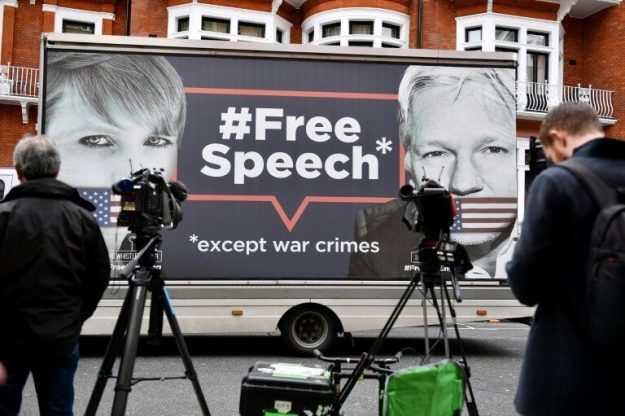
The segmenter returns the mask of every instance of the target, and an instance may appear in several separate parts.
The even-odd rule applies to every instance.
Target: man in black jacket
[[[518,299],[528,306],[538,305],[528,341],[515,403],[519,413],[529,416],[544,415],[625,415],[625,403],[622,398],[622,389],[616,389],[618,394],[604,395],[610,400],[598,400],[600,391],[623,384],[622,373],[616,372],[616,363],[609,364],[615,380],[606,383],[607,373],[596,373],[600,364],[585,343],[578,314],[585,297],[586,266],[593,224],[600,208],[582,183],[570,171],[553,166],[536,177],[530,188],[522,230],[512,260],[507,267],[510,286]],[[584,164],[614,187],[625,187],[625,141],[606,138],[596,113],[589,105],[565,103],[551,110],[543,121],[540,136],[547,157],[556,164],[570,157]]]
[[[8,376],[6,384],[0,388],[0,415],[18,415],[21,403],[23,387],[29,374],[33,374],[41,415],[73,415],[73,381],[78,361],[78,340],[83,322],[92,315],[108,283],[110,272],[108,253],[98,225],[91,213],[95,208],[91,203],[81,198],[75,189],[55,179],[60,169],[60,157],[52,143],[42,136],[22,138],[14,150],[14,164],[21,184],[13,189],[0,204],[0,360],[6,368]]]

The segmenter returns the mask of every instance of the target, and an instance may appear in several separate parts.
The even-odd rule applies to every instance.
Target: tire
[[[316,348],[322,351],[328,350],[337,338],[337,327],[334,316],[323,310],[318,308],[299,308],[288,313],[280,327],[282,340],[291,351],[299,355],[311,355]]]

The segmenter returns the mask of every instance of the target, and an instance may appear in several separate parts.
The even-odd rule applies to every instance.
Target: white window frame
[[[168,7],[168,38],[184,38],[200,40],[204,37],[233,41],[244,41],[255,42],[276,43],[276,29],[280,29],[282,33],[282,44],[290,43],[291,28],[292,24],[276,14],[268,12],[249,10],[223,6],[219,6],[197,3],[191,3],[182,5]],[[230,21],[230,33],[203,31],[201,27],[203,17],[222,19]],[[238,35],[238,21],[265,25],[265,38]],[[177,19],[189,16],[189,31],[177,32]]]
[[[562,85],[561,54],[561,26],[559,22],[555,21],[491,13],[483,13],[475,15],[456,17],[456,46],[457,50],[466,50],[466,48],[482,46],[482,51],[489,52],[494,52],[497,47],[517,50],[518,64],[517,81],[526,81],[527,51],[545,53],[549,55],[547,80],[550,85]],[[518,30],[518,42],[495,41],[495,27],[502,27]],[[527,31],[549,34],[549,46],[531,45],[527,44]],[[482,26],[482,40],[478,42],[465,42],[465,31],[478,26]]]
[[[408,48],[409,16],[402,13],[376,8],[342,8],[318,13],[309,17],[302,22],[302,40],[303,44],[322,45],[338,43],[342,46],[348,46],[350,41],[368,41],[373,42],[373,47],[382,47],[382,44],[388,44],[402,48]],[[368,21],[373,21],[373,35],[358,35],[349,33],[349,22]],[[340,22],[341,28],[340,35],[324,38],[322,36],[322,26]],[[388,23],[399,27],[399,39],[382,35],[382,23]],[[312,30],[314,34],[312,43],[308,39],[308,35]]]
[[[62,7],[47,4],[43,4],[41,9],[45,12],[51,12],[55,13],[54,26],[54,33],[62,33],[63,21],[66,20],[75,21],[94,24],[94,35],[102,35],[103,19],[115,21],[115,15],[112,13],[88,11]]]

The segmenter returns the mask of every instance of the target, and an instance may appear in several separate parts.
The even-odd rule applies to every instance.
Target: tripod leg
[[[185,367],[187,377],[189,378],[192,384],[201,409],[204,416],[211,416],[195,370],[187,347],[175,315],[175,312],[171,303],[167,290],[164,286],[161,286],[163,297],[164,309],[178,349]]]
[[[479,416],[474,394],[470,380],[470,373],[464,348],[460,335],[459,328],[457,322],[455,310],[452,304],[448,289],[445,286],[445,295],[448,305],[456,338],[458,341],[462,362],[462,366],[466,376],[467,388],[469,394],[465,401],[470,416]]]
[[[133,372],[140,333],[141,326],[147,291],[147,285],[141,284],[133,287],[131,301],[130,316],[125,344],[123,354],[121,360],[115,392],[111,416],[124,416],[127,403],[128,395],[131,390],[131,380]],[[138,275],[143,272],[137,272]],[[140,281],[144,279],[139,278]]]
[[[97,379],[85,412],[85,416],[95,416],[107,382],[112,375],[111,371],[117,355],[121,350],[123,344],[124,334],[127,328],[128,323],[127,321],[131,298],[132,290],[129,289],[123,302],[121,310],[113,332],[105,353],[98,375]]]

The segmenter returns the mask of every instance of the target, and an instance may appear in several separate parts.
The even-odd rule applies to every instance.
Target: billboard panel
[[[115,269],[134,256],[133,238],[115,224],[120,198],[110,193],[111,184],[140,168],[162,168],[165,177],[182,181],[189,189],[189,199],[183,203],[184,219],[174,231],[164,231],[159,261],[168,279],[392,279],[410,277],[414,272],[413,256],[420,237],[402,222],[405,204],[397,199],[399,188],[408,181],[417,186],[424,176],[440,181],[452,191],[460,208],[451,236],[467,247],[476,267],[470,278],[494,278],[508,250],[516,212],[516,150],[513,70],[505,68],[409,65],[402,63],[199,55],[166,55],[54,50],[46,51],[43,131],[56,140],[63,160],[59,178],[75,186],[98,205],[98,213]]]

